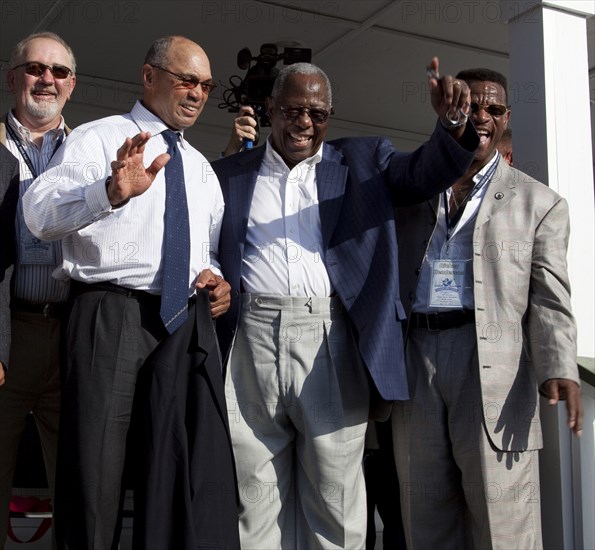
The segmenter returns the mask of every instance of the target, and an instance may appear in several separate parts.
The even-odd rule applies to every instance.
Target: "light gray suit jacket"
[[[569,283],[566,260],[569,231],[569,220],[567,202],[551,189],[527,175],[510,167],[501,159],[484,197],[476,219],[473,236],[474,247],[473,268],[476,327],[484,422],[491,441],[500,450],[518,451],[542,448],[542,436],[539,418],[538,388],[548,379],[565,378],[579,382],[576,352],[576,326],[571,312]],[[416,289],[420,267],[437,220],[439,196],[428,202],[396,211],[399,252],[401,299],[409,318]]]

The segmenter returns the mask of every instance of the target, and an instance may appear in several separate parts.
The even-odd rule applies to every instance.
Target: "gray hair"
[[[165,37],[159,38],[150,46],[143,63],[151,65],[164,66],[168,64],[169,56],[169,50],[172,44],[178,37],[176,36],[169,36]]]
[[[185,43],[197,46],[202,49],[200,46],[188,38],[181,35],[172,35],[169,36],[158,38],[150,47],[145,57],[144,64],[145,64],[163,67],[169,63],[170,48],[177,42],[185,42]]]
[[[272,98],[276,100],[280,97],[289,77],[295,75],[314,75],[320,77],[325,83],[327,88],[328,94],[327,98],[329,107],[332,103],[332,92],[330,80],[324,71],[313,64],[302,62],[291,64],[281,69],[274,83],[271,94]]]
[[[32,34],[26,37],[16,44],[11,53],[9,60],[9,67],[13,68],[24,61],[25,49],[32,40],[39,39],[47,39],[52,40],[62,45],[66,50],[70,58],[70,69],[76,74],[76,62],[74,54],[69,45],[57,34],[49,31],[44,31],[42,32]]]

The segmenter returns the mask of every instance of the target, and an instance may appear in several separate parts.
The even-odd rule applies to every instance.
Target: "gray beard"
[[[31,96],[27,100],[27,110],[32,117],[43,119],[54,119],[60,112],[60,107],[57,100],[49,101],[43,101],[37,102]]]

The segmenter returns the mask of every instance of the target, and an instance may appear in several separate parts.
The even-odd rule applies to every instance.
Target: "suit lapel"
[[[317,186],[323,245],[323,249],[327,250],[332,235],[338,222],[344,196],[348,172],[347,166],[340,164],[343,157],[332,145],[325,144],[323,150],[323,158],[316,166],[316,182]]]
[[[232,219],[234,224],[234,234],[238,242],[243,247],[246,239],[248,218],[257,178],[260,164],[264,155],[264,146],[255,150],[253,154],[248,155],[240,154],[237,163],[242,165],[242,169],[237,171],[237,175],[233,176],[229,178],[229,205],[225,205],[230,209]]]
[[[510,202],[515,195],[514,190],[515,185],[508,166],[501,158],[491,181],[488,185],[478,213],[476,224],[476,228],[482,225],[492,218],[496,213]]]

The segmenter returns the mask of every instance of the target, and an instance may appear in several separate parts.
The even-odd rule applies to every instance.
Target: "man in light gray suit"
[[[506,77],[488,69],[474,69],[458,73],[457,78],[466,81],[471,91],[471,120],[480,137],[480,145],[469,171],[448,190],[426,203],[397,210],[401,298],[408,317],[406,362],[412,400],[397,402],[393,410],[394,446],[400,483],[403,518],[409,550],[439,548],[541,548],[539,475],[537,450],[542,446],[538,394],[545,396],[551,406],[566,399],[569,428],[580,437],[583,417],[576,358],[576,330],[570,304],[570,290],[566,264],[569,223],[566,201],[549,188],[509,166],[495,149],[509,121]]]

